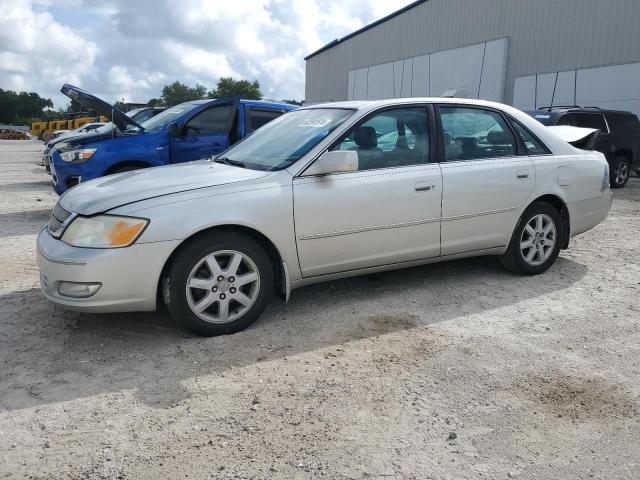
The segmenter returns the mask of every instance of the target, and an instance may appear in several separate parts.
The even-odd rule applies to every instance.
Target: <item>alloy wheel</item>
[[[186,286],[186,295],[188,304],[193,313],[203,320],[212,323],[224,323],[231,322],[241,317],[250,309],[257,299],[260,287],[260,276],[256,264],[246,255],[240,252],[232,250],[222,250],[210,254],[198,261],[188,276]]]
[[[521,254],[526,263],[532,266],[539,266],[549,259],[553,253],[555,244],[557,240],[557,232],[555,224],[552,218],[545,214],[537,214],[528,221],[523,229],[520,241],[520,248]]]
[[[630,171],[628,163],[625,161],[619,161],[614,172],[614,177],[616,184],[621,185],[625,183],[629,175]]]

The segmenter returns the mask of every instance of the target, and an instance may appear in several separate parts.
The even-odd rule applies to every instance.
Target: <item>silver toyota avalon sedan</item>
[[[593,131],[554,131],[516,109],[491,102],[458,99],[420,98],[377,101],[332,103],[303,108],[283,115],[215,158],[113,175],[82,184],[63,194],[38,238],[37,255],[43,293],[53,302],[77,310],[91,312],[153,311],[162,300],[172,315],[187,328],[205,336],[236,332],[255,322],[275,292],[288,298],[292,289],[316,282],[476,255],[497,255],[508,270],[529,276],[547,271],[572,237],[590,229],[607,218],[611,202],[607,161],[601,153],[576,148],[561,137],[567,132],[573,141]]]

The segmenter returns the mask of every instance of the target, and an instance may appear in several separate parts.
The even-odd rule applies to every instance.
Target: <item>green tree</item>
[[[207,87],[197,84],[193,87],[190,87],[176,80],[174,83],[164,86],[161,97],[163,104],[169,107],[172,106],[189,101],[202,99],[205,98]]]
[[[161,99],[157,98],[152,98],[147,102],[147,106],[152,107],[156,107],[163,106],[163,103]]]
[[[238,97],[245,99],[253,99],[258,100],[263,97],[260,88],[259,82],[257,81],[250,82],[246,80],[235,80],[231,77],[221,77],[215,90],[210,91],[208,95],[211,98]]]
[[[27,118],[34,117],[39,117],[43,116],[43,110],[47,107],[53,107],[52,100],[40,97],[36,92],[23,92],[17,93],[14,91],[0,89],[0,123],[26,124]]]

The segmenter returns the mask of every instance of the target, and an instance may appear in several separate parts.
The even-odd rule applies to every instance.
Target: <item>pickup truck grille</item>
[[[66,220],[71,216],[71,212],[68,211],[62,207],[57,203],[54,208],[51,214],[48,224],[49,230],[55,237],[59,230]]]

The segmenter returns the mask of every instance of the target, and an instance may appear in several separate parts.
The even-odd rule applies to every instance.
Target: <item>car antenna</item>
[[[548,111],[551,112],[553,108],[553,106],[556,90],[559,74],[559,72],[556,72],[556,76],[554,84],[553,92],[552,94],[551,103]]]

